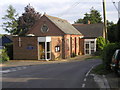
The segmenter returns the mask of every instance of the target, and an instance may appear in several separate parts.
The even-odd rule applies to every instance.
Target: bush
[[[97,38],[97,49],[98,51],[101,50],[99,51],[103,50],[103,49],[106,44],[106,42],[104,38],[100,36],[100,37]]]
[[[13,58],[13,44],[11,43],[7,43],[9,44],[5,44],[6,52],[10,59],[12,60]]]
[[[112,58],[113,55],[116,49],[120,49],[120,43],[108,43],[104,48],[102,52],[103,65],[104,64],[107,70],[108,69],[109,70],[110,69],[110,65]]]
[[[77,55],[73,52],[71,55],[71,57],[76,57]]]
[[[104,39],[106,38],[104,38],[100,36],[100,37],[97,38],[97,54],[100,55],[101,55],[102,52],[106,44],[106,40]],[[108,41],[107,41],[108,44],[110,42]]]
[[[7,61],[9,61],[9,58],[6,52],[6,49],[4,49],[1,51],[0,58],[0,63]]]

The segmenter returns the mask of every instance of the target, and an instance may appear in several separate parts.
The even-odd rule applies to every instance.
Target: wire
[[[112,0],[112,2],[118,12],[119,15],[120,13],[120,12],[116,5],[114,4],[116,3]]]

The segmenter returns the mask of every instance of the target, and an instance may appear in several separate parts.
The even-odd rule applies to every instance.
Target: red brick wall
[[[80,49],[79,40],[79,36],[81,35],[71,35],[71,45],[72,43],[71,48],[71,54],[74,53],[77,55],[79,55]]]
[[[64,35],[64,31],[63,33],[54,23],[50,21],[47,17],[43,16],[31,29],[27,34],[34,34],[36,36],[60,36]],[[41,30],[42,25],[46,24],[48,26],[49,30],[49,31],[45,33],[44,34]]]
[[[72,57],[70,56],[74,53],[77,55],[79,55],[81,49],[80,46],[79,39],[80,35],[66,35],[64,36],[65,44],[65,49],[64,47],[65,51],[63,52],[65,52],[64,56],[65,54],[65,58],[67,58]],[[82,47],[82,46],[81,45],[81,47]]]
[[[60,36],[55,36],[57,37],[54,36],[52,37],[51,38],[51,50],[52,54],[51,52],[52,56],[52,60],[57,60],[62,59],[62,38],[64,37]],[[56,52],[55,50],[55,46],[60,46],[60,52]]]
[[[37,37],[21,37],[20,36],[21,40],[21,47],[19,47],[19,40],[18,42],[19,38],[19,37],[14,37],[13,38],[13,53],[14,59],[23,60],[27,60],[38,59],[38,48],[37,44],[38,46],[37,41]],[[33,49],[31,50],[28,49],[28,46],[33,46]]]
[[[79,42],[80,40],[79,44],[80,42],[80,55],[84,55],[84,39],[80,39]]]

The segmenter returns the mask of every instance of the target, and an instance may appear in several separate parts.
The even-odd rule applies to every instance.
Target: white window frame
[[[96,39],[86,39],[84,40],[84,53],[86,55],[86,50],[88,50],[88,49],[86,49],[86,45],[88,43],[89,44],[89,54],[91,54],[91,50],[94,50],[94,52],[96,52]],[[94,41],[94,49],[91,49],[91,41]],[[86,43],[86,42],[88,42]]]

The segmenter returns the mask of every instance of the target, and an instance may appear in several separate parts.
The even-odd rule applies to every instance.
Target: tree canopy
[[[116,34],[115,34],[117,27],[116,29],[117,25],[117,24],[112,23],[114,22],[109,22],[107,19],[107,29],[108,35],[107,33],[108,37],[108,40],[111,42],[116,42],[116,36],[115,38]]]
[[[18,14],[17,14],[15,9],[14,9],[12,5],[9,5],[7,10],[6,11],[7,14],[3,17],[2,18],[4,21],[2,26],[5,31],[13,35],[16,34],[17,30],[18,23],[17,22]]]
[[[29,29],[40,19],[41,15],[41,14],[38,13],[40,12],[36,12],[34,8],[31,6],[30,5],[30,4],[25,7],[25,12],[23,13],[21,17],[19,17],[18,22],[18,30],[17,34],[20,35],[24,36],[26,33],[26,31],[27,33]]]
[[[90,10],[90,14],[86,13],[84,14],[84,18],[82,19],[83,18],[78,19],[75,23],[79,23],[88,24],[90,20],[91,25],[92,24],[98,23],[102,23],[102,19],[101,15],[99,11],[94,9],[95,8],[91,8]]]

